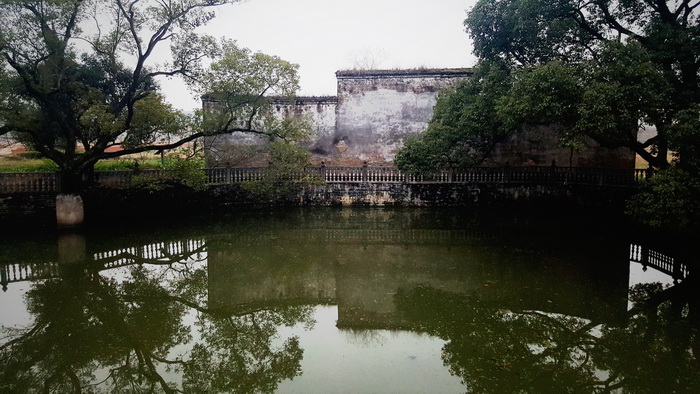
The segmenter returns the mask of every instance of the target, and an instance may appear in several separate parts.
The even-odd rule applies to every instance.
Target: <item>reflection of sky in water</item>
[[[631,288],[636,285],[640,284],[657,283],[661,283],[664,288],[674,285],[673,278],[667,274],[650,267],[646,267],[646,271],[641,263],[630,261],[629,279],[629,283],[628,287]],[[632,309],[632,304],[628,299],[628,310]]]
[[[445,393],[464,392],[465,388],[460,382],[460,378],[451,375],[441,356],[445,341],[439,338],[407,331],[337,329],[338,306],[317,306],[312,313],[316,324],[309,329],[303,323],[292,327],[278,327],[278,334],[273,341],[273,349],[279,348],[290,337],[298,337],[300,346],[304,351],[300,367],[301,375],[291,380],[285,380],[279,385],[277,392],[292,393],[327,392],[331,393],[350,392],[390,392],[413,393],[436,392]],[[0,304],[3,312],[0,316],[0,325],[10,328],[25,328],[31,325],[32,317],[24,308],[24,294],[32,287],[29,282],[12,283],[6,293],[0,293]],[[209,265],[208,246],[199,253],[187,259],[188,265],[143,265],[150,277],[159,279],[165,288],[169,288],[168,283],[177,281],[183,270],[207,269]],[[671,277],[649,266],[645,271],[640,263],[630,262],[628,283],[630,287],[640,284],[658,282],[666,286],[674,284]],[[132,281],[131,266],[104,270],[99,274],[118,283]],[[192,310],[184,316],[183,324],[190,328],[194,344],[202,341],[195,324],[197,313]],[[181,383],[183,377],[163,364],[158,366],[159,373],[169,381]],[[192,343],[175,346],[170,349],[170,358],[187,357]],[[620,276],[618,282],[616,300],[623,300],[625,276]],[[552,312],[537,312],[555,320],[566,320],[568,315]],[[544,345],[534,344],[528,346],[533,355],[540,355],[545,349]],[[390,246],[374,247],[394,258],[396,247]],[[607,371],[595,368],[594,373],[602,381],[610,376]],[[601,338],[601,325],[587,330],[595,338]],[[100,381],[107,376],[107,369],[93,371]],[[488,271],[479,276],[474,273],[478,285],[492,272]],[[3,334],[0,338],[0,344],[9,338]],[[580,324],[588,324],[589,320],[580,318]],[[207,299],[200,299],[199,304],[206,305]],[[618,271],[624,274],[625,259],[622,259],[623,269]],[[530,307],[537,308],[541,304],[533,303]],[[407,258],[408,252],[398,256]],[[205,245],[197,242],[196,247]],[[146,245],[143,250],[149,249],[150,245]],[[518,277],[518,271],[511,276]],[[212,259],[217,255],[212,251]],[[467,286],[458,281],[459,286]]]
[[[24,296],[27,291],[31,286],[31,282],[21,282],[9,285],[7,290],[0,294],[0,305],[2,305],[2,313],[0,313],[0,327],[5,328],[24,328],[30,325],[33,320],[25,305]],[[4,342],[4,337],[0,331],[0,343]]]
[[[386,392],[389,387],[391,392],[402,393],[462,393],[465,389],[458,377],[452,376],[444,366],[441,357],[441,350],[446,341],[426,335],[403,331],[373,330],[341,330],[336,327],[338,310],[337,306],[328,306],[315,308],[314,318],[317,322],[311,330],[305,330],[300,326],[280,329],[279,333],[282,340],[294,335],[298,335],[304,354],[301,363],[302,375],[283,382],[279,386],[277,392],[288,393],[367,393]]]
[[[634,262],[630,262],[630,266],[629,287],[639,284],[653,283],[657,282],[662,283],[664,287],[673,285],[673,278],[669,275],[659,271],[651,267],[647,267],[645,272],[641,263]]]

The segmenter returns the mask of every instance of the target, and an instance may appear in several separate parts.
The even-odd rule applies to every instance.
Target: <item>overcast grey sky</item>
[[[377,68],[454,67],[472,67],[475,63],[470,42],[463,25],[467,10],[473,6],[475,0],[248,0],[241,3],[222,7],[217,10],[217,17],[199,32],[218,36],[225,36],[234,39],[242,46],[300,64],[301,95],[335,95],[336,89],[335,71],[350,68],[367,54],[375,61]],[[190,111],[201,104],[177,80],[163,80],[161,85],[168,99],[177,108]]]

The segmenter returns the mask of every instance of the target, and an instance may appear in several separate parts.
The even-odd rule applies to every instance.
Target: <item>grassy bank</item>
[[[0,173],[46,172],[53,172],[58,170],[58,166],[49,159],[32,157],[32,155],[6,155],[0,157]],[[143,169],[158,169],[163,167],[159,157],[139,157],[137,158],[117,159],[101,160],[95,166],[95,171],[110,171],[133,170],[138,162],[138,168]]]

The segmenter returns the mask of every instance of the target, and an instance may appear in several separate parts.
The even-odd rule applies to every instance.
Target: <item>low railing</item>
[[[648,178],[649,170],[642,170],[551,167],[477,167],[460,171],[448,170],[430,174],[414,174],[401,172],[396,167],[320,167],[287,174],[288,181],[298,181],[309,176],[314,176],[328,183],[449,183],[521,183],[525,184],[542,183],[578,184],[609,186],[633,186]],[[265,168],[206,169],[208,184],[228,184],[264,180]]]
[[[202,238],[154,243],[140,246],[136,246],[94,253],[91,260],[92,265],[86,266],[85,271],[99,271],[106,270],[144,263],[155,264],[167,264],[189,260],[194,254],[206,252],[206,240]],[[50,261],[43,263],[26,263],[0,264],[0,284],[4,292],[9,284],[19,282],[53,278],[60,276],[62,263],[56,261]]]
[[[57,189],[59,175],[56,173],[0,173],[0,193],[54,193]]]
[[[651,267],[657,270],[673,277],[674,280],[681,280],[688,276],[689,272],[689,268],[684,264],[678,261],[672,257],[640,245],[632,244],[630,246],[630,260],[636,262],[640,263],[645,267]]]
[[[19,282],[31,280],[46,279],[58,276],[60,271],[58,264],[27,263],[29,264],[4,264],[0,265],[0,282],[3,291],[6,291],[9,283]]]
[[[186,240],[156,243],[119,249],[96,253],[93,256],[93,260],[99,264],[100,269],[111,269],[138,263],[148,262],[152,263],[162,261],[170,263],[175,261],[170,260],[174,256],[184,259],[188,258],[191,254],[205,252],[206,250],[206,244],[204,239],[192,239]]]
[[[464,170],[447,170],[430,174],[420,174],[404,173],[393,167],[329,167],[321,166],[282,174],[276,173],[277,179],[293,182],[314,179],[328,183],[386,183],[419,184],[435,183],[440,184],[552,184],[614,186],[635,186],[652,175],[649,170],[629,169],[613,169],[579,168],[549,166],[545,167],[477,167]],[[56,193],[61,180],[57,173],[0,173],[0,194],[17,193]],[[267,168],[215,168],[204,170],[207,185],[217,185],[259,181],[264,180],[270,173]],[[155,179],[167,177],[169,173],[165,170],[142,170],[140,171],[116,171],[94,172],[94,180],[98,185],[115,188],[124,188],[133,186],[138,179]]]
[[[207,252],[207,240],[225,240],[226,242],[255,243],[265,240],[267,236],[246,233],[221,235],[212,235],[195,239],[190,239],[149,244],[105,251],[92,254],[93,268],[99,271],[142,263],[175,262],[170,258],[180,261],[186,260],[193,254]],[[310,238],[319,242],[341,243],[362,241],[363,243],[396,244],[407,242],[414,244],[451,242],[482,238],[483,234],[479,232],[460,231],[386,230],[362,229],[344,230],[325,229],[327,230],[312,230],[316,235]],[[689,276],[689,267],[673,257],[638,244],[630,244],[629,260],[637,262],[671,276],[677,282]],[[0,264],[0,283],[4,291],[10,283],[57,277],[60,275],[60,263],[53,261],[45,263],[32,263]]]
[[[139,179],[155,179],[167,177],[169,171],[165,170],[145,170],[141,171],[102,171],[94,173],[94,180],[96,184],[107,187],[116,188],[127,188],[133,185]]]

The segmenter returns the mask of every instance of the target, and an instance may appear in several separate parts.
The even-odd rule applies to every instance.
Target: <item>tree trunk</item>
[[[62,169],[59,173],[59,183],[58,190],[60,194],[77,194],[81,193],[83,189],[82,180],[82,173],[76,170],[72,169]]]
[[[70,169],[62,169],[59,174],[59,182],[58,189],[59,193],[56,198],[56,215],[57,227],[60,229],[77,227],[83,224],[84,220],[84,206],[81,194],[84,189],[86,178],[84,170],[68,168]]]

